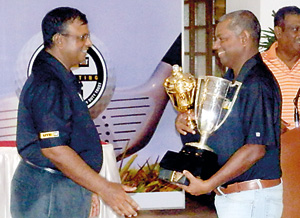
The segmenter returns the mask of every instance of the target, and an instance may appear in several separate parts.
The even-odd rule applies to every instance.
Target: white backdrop
[[[298,0],[254,0],[250,1],[232,0],[227,0],[226,3],[226,11],[229,12],[237,10],[246,9],[250,10],[251,11],[256,15],[260,22],[263,30],[267,30],[270,26],[272,29],[274,25],[273,20],[272,13],[273,9],[275,12],[280,8],[286,6],[294,6],[300,7],[300,1]]]
[[[87,15],[93,42],[103,55],[108,66],[108,73],[115,78],[116,89],[141,85],[149,79],[159,62],[177,37],[181,31],[182,11],[182,0],[153,0],[149,1],[135,0],[112,0],[108,1],[90,0],[83,1],[65,0],[40,1],[32,0],[0,0],[1,4],[0,11],[1,15],[0,26],[1,31],[0,40],[0,69],[1,74],[0,87],[0,141],[15,140],[17,97],[16,93],[20,90],[26,78],[27,67],[32,54],[41,42],[41,21],[47,12],[58,6],[68,6],[77,8]],[[136,161],[142,162],[154,153],[154,161],[158,155],[162,155],[168,149],[179,150],[182,145],[174,127],[174,121],[176,114],[172,107],[168,105],[150,142],[141,153]]]

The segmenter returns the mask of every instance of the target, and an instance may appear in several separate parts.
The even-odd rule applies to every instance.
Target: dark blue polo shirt
[[[33,65],[32,73],[26,82],[21,93],[18,112],[17,135],[17,147],[19,152],[22,157],[39,166],[57,169],[47,158],[42,155],[41,148],[46,148],[64,145],[71,147],[90,167],[99,172],[102,165],[102,147],[100,141],[99,135],[91,118],[86,104],[80,96],[82,86],[72,72],[67,71],[65,67],[57,60],[43,49],[38,55]]]
[[[209,137],[207,143],[218,155],[218,161],[221,166],[225,164],[230,157],[240,148],[246,144],[260,144],[266,146],[266,152],[265,156],[244,173],[231,181],[229,183],[258,179],[275,179],[281,177],[280,158],[280,127],[281,97],[279,87],[272,73],[262,61],[259,53],[244,64],[236,80],[242,82],[242,86],[236,101],[229,116],[223,125]],[[230,70],[226,73],[225,78],[231,80],[234,78],[233,72]],[[197,135],[192,138],[188,138],[182,136],[184,142],[197,140]]]

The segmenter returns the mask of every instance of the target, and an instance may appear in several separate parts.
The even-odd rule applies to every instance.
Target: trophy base
[[[160,167],[159,178],[168,182],[174,183],[178,183],[182,184],[187,185],[189,184],[189,180],[182,174],[183,170],[187,170],[191,172],[195,177],[199,177],[204,180],[209,179],[219,168],[217,160],[217,156],[214,152],[207,150],[185,145],[179,153],[171,151],[167,151],[167,152],[162,159],[160,163]]]
[[[197,149],[203,150],[207,150],[213,152],[214,152],[214,150],[208,146],[207,145],[203,145],[198,142],[190,142],[185,144],[191,146],[198,148]]]

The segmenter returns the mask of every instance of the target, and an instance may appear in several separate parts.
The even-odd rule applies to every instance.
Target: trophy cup
[[[180,152],[167,151],[160,163],[160,169],[159,178],[173,183],[190,184],[187,179],[182,173],[183,170],[188,170],[195,176],[205,180],[211,177],[219,168],[217,160],[217,154],[208,146],[206,144],[207,138],[224,123],[230,113],[239,92],[241,85],[239,81],[232,82],[222,78],[211,76],[207,76],[203,79],[197,79],[196,85],[194,89],[194,95],[190,94],[180,94],[169,91],[174,89],[175,85],[169,82],[164,84],[167,92],[171,99],[186,96],[194,96],[193,104],[197,128],[201,136],[199,142],[188,143],[184,145]],[[178,66],[174,65],[172,70],[178,73],[183,71],[178,70]],[[174,73],[166,80],[177,82],[177,79],[173,79]],[[187,102],[187,101],[170,100],[174,103]],[[184,83],[190,88],[190,84],[186,84],[188,82]],[[176,105],[175,109],[181,107]],[[191,104],[188,108],[192,108]]]
[[[182,72],[182,68],[177,65],[173,66],[172,74],[170,77],[166,78],[164,85],[166,91],[171,101],[174,108],[179,112],[187,112],[189,116],[187,118],[187,123],[192,129],[196,129],[196,124],[194,120],[191,119],[191,114],[192,108],[194,105],[195,96],[196,80],[192,74],[188,73],[184,73]]]

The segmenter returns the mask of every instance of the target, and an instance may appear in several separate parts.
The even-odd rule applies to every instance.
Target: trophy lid
[[[188,73],[183,73],[182,68],[178,65],[173,65],[172,75],[166,79],[164,85],[165,89],[171,100],[175,109],[181,112],[184,112],[191,107],[192,107],[194,100],[194,91],[196,84],[196,80],[192,74]]]

